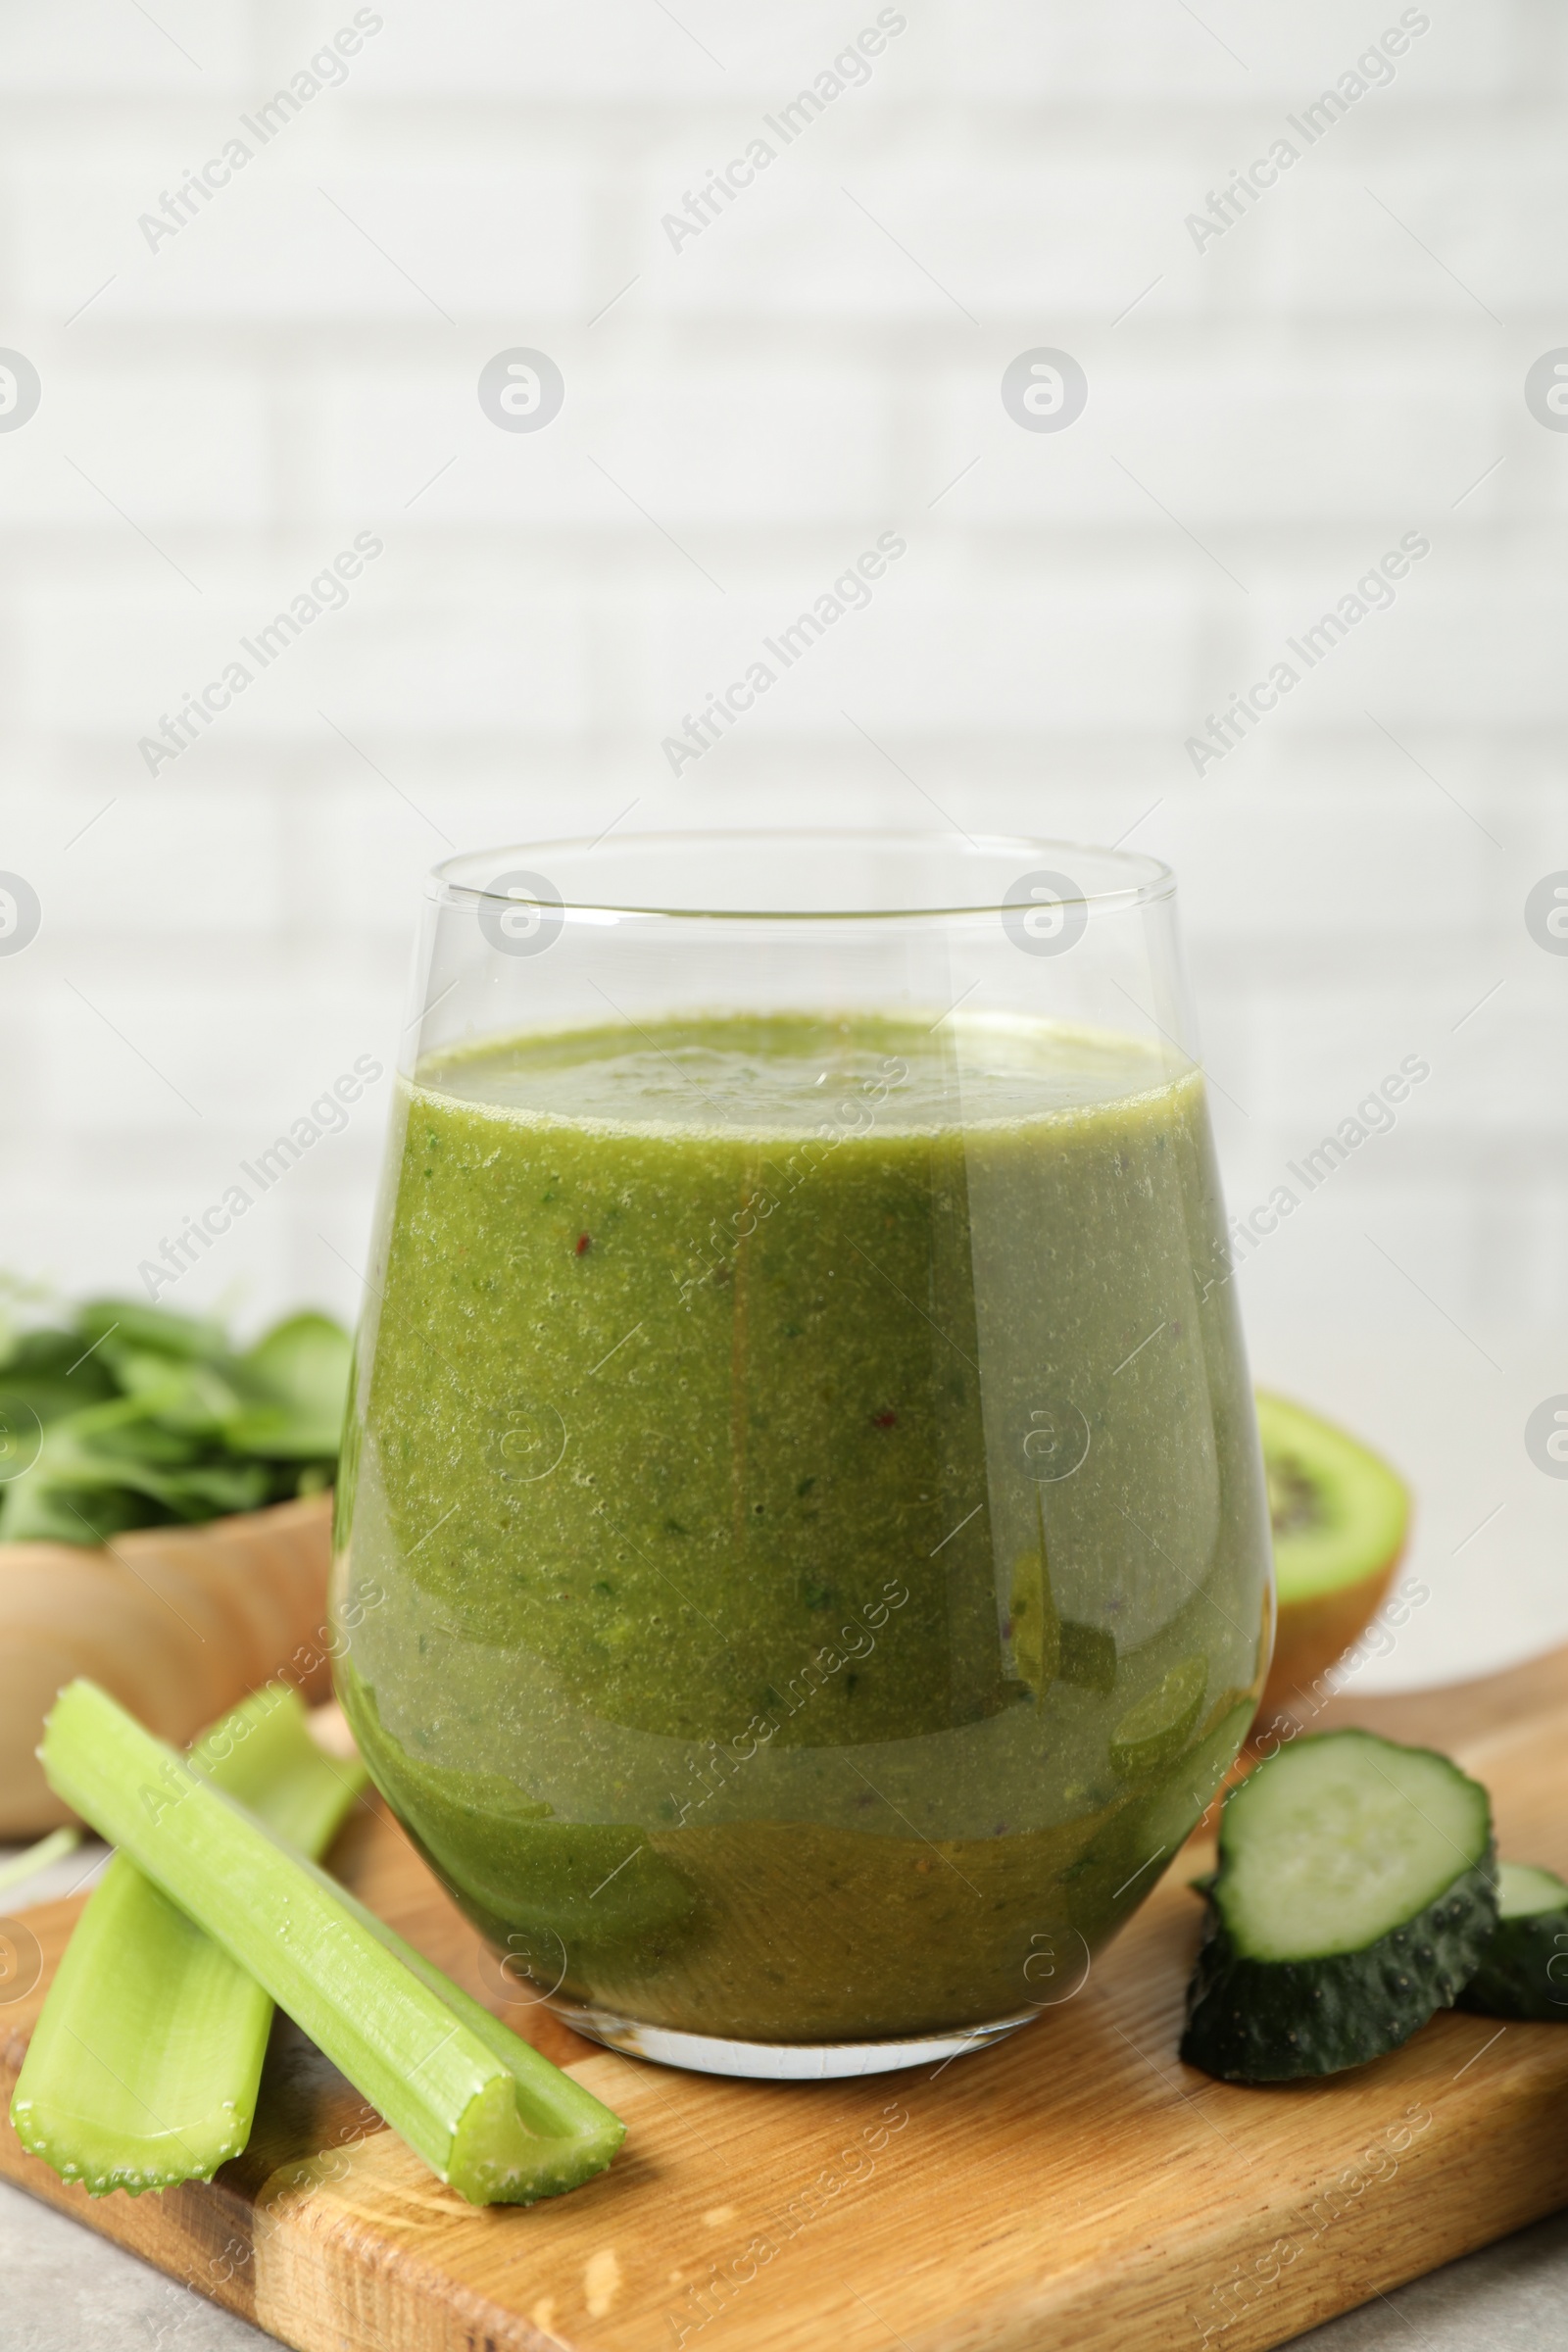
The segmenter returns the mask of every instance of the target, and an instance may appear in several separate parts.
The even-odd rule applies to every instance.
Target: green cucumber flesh
[[[1568,1909],[1568,1884],[1544,1868],[1501,1861],[1497,1870],[1498,1919],[1500,1923]]]
[[[1209,1891],[1208,1933],[1191,1985],[1183,2058],[1223,2079],[1267,2082],[1334,2073],[1393,2050],[1441,2007],[1451,2006],[1480,1961],[1497,1915],[1490,1806],[1486,1791],[1445,1757],[1351,1730],[1304,1739],[1281,1749],[1229,1794],[1221,1821],[1218,1869]]]
[[[1502,1862],[1497,1871],[1498,1923],[1484,1951],[1480,1965],[1459,1997],[1457,2005],[1469,2011],[1509,2020],[1544,2022],[1568,2022],[1568,1886],[1553,1874],[1538,1867]]]

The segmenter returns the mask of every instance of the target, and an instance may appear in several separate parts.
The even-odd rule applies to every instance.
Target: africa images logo
[[[478,379],[477,391],[480,407],[494,424],[510,432],[531,432],[547,426],[561,411],[564,398],[564,381],[559,366],[544,352],[517,346],[498,353],[485,365]]]
[[[23,353],[9,349],[0,349],[0,432],[16,430],[24,425],[36,411],[41,397],[41,382],[36,368]]]
[[[1550,431],[1568,432],[1568,347],[1546,351],[1533,363],[1525,377],[1524,391],[1527,408],[1538,422]]]

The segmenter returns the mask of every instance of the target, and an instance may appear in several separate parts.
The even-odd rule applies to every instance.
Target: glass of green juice
[[[495,1956],[509,1988],[613,2047],[718,2074],[799,2079],[876,2072],[980,2047],[1081,1992],[1099,1950],[1158,1880],[1215,1792],[1247,1731],[1269,1656],[1273,1610],[1266,1498],[1209,1122],[1176,935],[1172,874],[1154,859],[1051,841],[800,831],[553,843],[453,858],[429,877],[416,986],[385,1162],[339,1486],[333,1592],[342,1702],[383,1795]]]

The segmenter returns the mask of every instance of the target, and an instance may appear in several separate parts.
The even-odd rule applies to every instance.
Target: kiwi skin
[[[1373,1462],[1389,1483],[1398,1485],[1389,1467],[1345,1433],[1300,1407],[1260,1394],[1271,1509],[1280,1564],[1277,1628],[1272,1661],[1259,1708],[1259,1725],[1299,1706],[1317,1682],[1358,1639],[1377,1612],[1404,1551],[1409,1510],[1399,1513],[1361,1573],[1314,1592],[1293,1592],[1289,1571],[1289,1542],[1293,1521],[1310,1515],[1317,1503],[1310,1476],[1302,1477],[1299,1456],[1277,1454],[1268,1442],[1272,1422],[1287,1416],[1307,1448],[1319,1445],[1328,1463],[1339,1451]]]

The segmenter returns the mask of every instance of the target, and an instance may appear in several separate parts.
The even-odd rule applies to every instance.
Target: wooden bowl
[[[179,1746],[247,1692],[273,1679],[290,1681],[313,1702],[330,1694],[325,1600],[330,1552],[331,1495],[324,1494],[195,1526],[163,1526],[126,1533],[98,1548],[35,1542],[0,1544],[0,1841],[35,1836],[74,1817],[48,1788],[34,1753],[45,1715],[59,1688],[78,1674],[98,1682],[158,1736]]]

